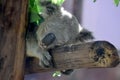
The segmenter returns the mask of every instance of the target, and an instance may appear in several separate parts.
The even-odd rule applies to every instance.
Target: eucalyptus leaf
[[[34,6],[35,0],[29,0],[29,4],[32,8]]]
[[[115,5],[118,6],[120,1],[120,0],[114,0]]]
[[[53,3],[59,5],[63,4],[64,0],[51,0],[52,2]]]
[[[38,14],[36,13],[31,13],[30,18],[30,23],[34,22],[38,22],[36,21],[40,20],[40,18]]]
[[[55,71],[52,76],[55,77],[60,77],[61,76],[61,72],[59,71]]]
[[[93,2],[96,2],[98,0],[93,0]]]
[[[43,9],[39,3],[40,0],[29,0],[29,13],[31,14],[30,17],[30,21],[31,23],[34,22],[38,24],[40,24],[40,21],[41,23],[43,19],[38,15],[38,14],[42,13]],[[49,0],[58,5],[60,5],[65,1],[63,0]]]

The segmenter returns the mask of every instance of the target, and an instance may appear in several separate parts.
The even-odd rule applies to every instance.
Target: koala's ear
[[[52,3],[46,6],[47,14],[51,15],[55,13],[55,12],[59,10],[59,6],[55,4]]]
[[[40,1],[41,6],[45,7],[47,11],[46,11],[48,15],[52,15],[55,11],[59,10],[59,6],[56,4],[55,4],[48,0],[44,0],[46,1]]]

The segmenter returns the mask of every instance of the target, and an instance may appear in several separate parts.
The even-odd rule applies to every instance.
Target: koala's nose
[[[51,44],[55,41],[56,37],[53,33],[49,33],[42,39],[42,43],[46,46],[49,46]]]

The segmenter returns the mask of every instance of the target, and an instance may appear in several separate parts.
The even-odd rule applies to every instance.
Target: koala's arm
[[[43,67],[49,67],[50,66],[50,62],[48,61],[51,61],[51,57],[48,51],[44,48],[43,48],[42,44],[41,47],[38,43],[36,36],[35,37],[34,33],[29,33],[28,31],[26,41],[26,52],[28,57],[34,57],[39,59],[39,65]]]

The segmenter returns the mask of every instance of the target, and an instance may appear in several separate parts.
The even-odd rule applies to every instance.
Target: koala
[[[26,50],[27,56],[34,57],[39,59],[39,65],[43,67],[51,67],[52,65],[52,61],[51,63],[52,58],[48,50],[53,48],[57,46],[72,45],[70,44],[82,43],[87,41],[90,40],[94,39],[94,38],[91,32],[86,29],[82,27],[81,26],[75,16],[71,14],[62,7],[53,3],[49,0],[41,0],[40,3],[40,4],[43,8],[44,9],[42,14],[40,15],[44,18],[44,22],[43,22],[34,30],[30,30],[29,28],[27,32],[26,45]],[[68,69],[70,70],[66,70],[69,72],[73,71],[72,69]],[[64,73],[67,71],[65,70],[61,72]]]

